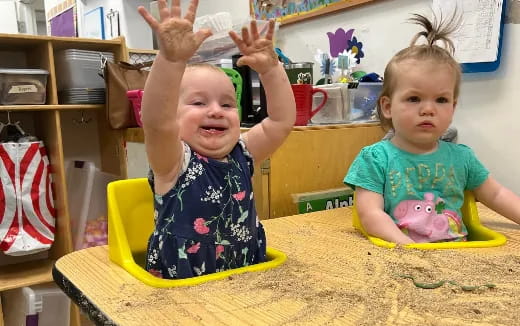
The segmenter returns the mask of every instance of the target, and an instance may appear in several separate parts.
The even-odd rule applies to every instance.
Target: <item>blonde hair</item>
[[[207,63],[192,63],[187,65],[186,70],[191,69],[196,69],[200,68],[203,69],[207,69],[224,73],[220,68],[211,64]]]
[[[223,74],[226,76],[227,76],[226,72],[220,68],[216,66],[209,63],[201,62],[203,63],[192,63],[187,65],[185,71],[186,72],[190,70],[205,69],[212,71],[218,72]],[[233,87],[235,87],[231,80],[230,78],[231,85],[232,83]]]
[[[420,26],[425,30],[418,33],[413,37],[409,47],[403,49],[393,56],[385,69],[383,87],[377,105],[377,110],[381,123],[382,128],[385,130],[393,129],[393,125],[392,120],[384,117],[382,113],[381,102],[382,96],[391,97],[395,90],[397,81],[396,78],[396,68],[399,63],[405,60],[411,59],[420,60],[429,60],[448,65],[453,70],[455,77],[455,83],[454,96],[456,100],[459,94],[461,74],[461,70],[459,65],[453,57],[455,49],[453,43],[449,38],[450,34],[457,30],[460,24],[460,17],[457,19],[456,11],[450,20],[443,21],[442,17],[438,20],[434,14],[432,22],[424,16],[419,14],[413,14],[413,17],[408,20]],[[421,37],[426,38],[427,44],[416,44]],[[438,46],[437,41],[443,42],[444,47]]]

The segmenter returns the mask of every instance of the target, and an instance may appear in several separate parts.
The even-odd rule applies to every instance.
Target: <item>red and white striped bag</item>
[[[56,211],[54,207],[51,176],[49,162],[43,142],[38,141],[34,142],[9,142],[0,144],[0,250],[7,255],[17,256],[26,255],[49,249],[54,240]]]

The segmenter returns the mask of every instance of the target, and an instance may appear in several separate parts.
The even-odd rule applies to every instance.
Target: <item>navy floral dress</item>
[[[251,178],[253,173],[253,161],[241,139],[227,157],[228,162],[223,162],[202,156],[192,150],[188,145],[184,143],[184,159],[181,175],[172,189],[163,195],[154,195],[155,221],[155,229],[149,240],[147,254],[146,269],[155,276],[167,279],[187,278],[255,264],[266,260],[266,241],[263,227],[259,222],[254,203]],[[149,180],[153,191],[153,176],[150,172]]]

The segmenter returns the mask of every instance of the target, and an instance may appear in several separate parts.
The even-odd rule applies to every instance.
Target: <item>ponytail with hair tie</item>
[[[436,41],[442,41],[444,44],[444,49],[453,55],[455,50],[454,44],[453,43],[449,36],[459,28],[460,24],[461,16],[457,17],[457,13],[456,10],[449,21],[442,21],[442,15],[440,20],[437,20],[437,16],[433,15],[433,22],[424,16],[419,14],[413,14],[413,17],[408,20],[424,28],[424,31],[417,33],[412,40],[410,46],[416,46],[418,40],[422,35],[426,38],[428,46],[432,47],[436,46]]]

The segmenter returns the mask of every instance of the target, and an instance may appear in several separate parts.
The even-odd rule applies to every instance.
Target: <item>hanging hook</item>
[[[5,126],[14,126],[18,130],[21,135],[21,136],[25,136],[26,134],[25,132],[20,125],[20,121],[19,121],[12,123],[10,115],[11,111],[7,111],[7,116],[8,122],[7,124],[3,124],[2,122],[2,129],[4,125]]]
[[[86,118],[85,115],[85,110],[81,110],[81,120],[73,119],[73,123],[74,122],[78,124],[87,124],[93,119],[91,118]]]

